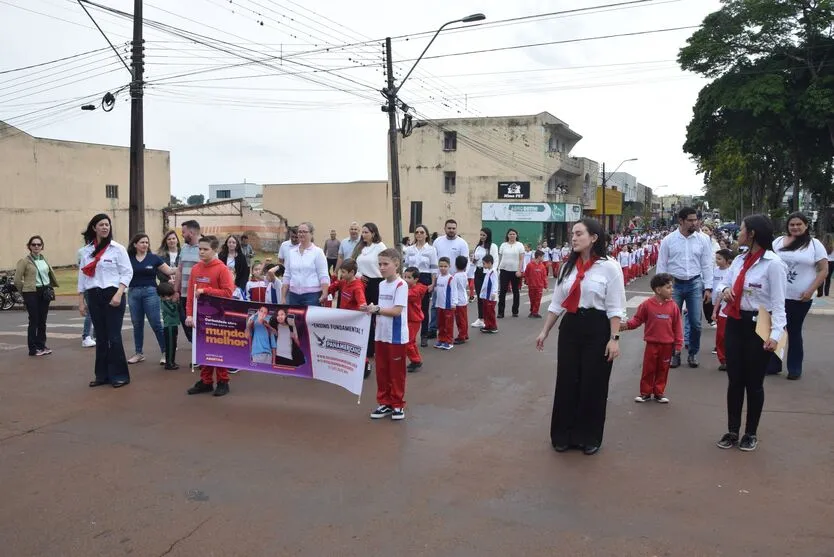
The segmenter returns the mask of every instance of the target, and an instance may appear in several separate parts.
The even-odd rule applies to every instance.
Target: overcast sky
[[[178,196],[208,192],[207,184],[248,181],[262,183],[338,181],[386,178],[386,116],[379,109],[384,78],[381,39],[422,32],[477,11],[487,14],[487,23],[516,17],[617,3],[625,0],[424,0],[414,3],[368,0],[231,0],[145,1],[145,18],[207,37],[220,51],[146,25],[145,146],[171,151],[172,193]],[[621,167],[649,186],[669,185],[658,194],[699,193],[703,181],[681,148],[697,94],[706,81],[680,70],[674,60],[693,29],[454,56],[445,54],[699,25],[707,14],[721,7],[719,0],[650,0],[641,4],[548,17],[514,24],[486,25],[441,34],[399,95],[423,116],[444,117],[534,114],[548,110],[584,137],[572,153],[606,163],[610,171],[625,158],[639,158]],[[130,105],[126,89],[120,93],[114,111],[81,112],[79,105],[128,84],[130,74],[108,50],[16,73],[5,71],[107,47],[106,42],[74,0],[0,0],[0,111],[1,119],[37,136],[98,143],[129,145]],[[129,20],[91,7],[94,17],[121,52],[132,34]],[[393,40],[396,60],[415,59],[430,37],[423,35]],[[132,13],[133,0],[98,0],[101,4]],[[401,77],[412,63],[397,63],[395,74]],[[248,60],[272,57],[273,61],[239,66]],[[314,68],[336,69],[329,73],[311,73]],[[501,139],[487,136],[481,140],[496,143]]]

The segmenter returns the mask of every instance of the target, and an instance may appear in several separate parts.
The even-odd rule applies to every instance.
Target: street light
[[[606,208],[605,204],[606,200],[606,188],[607,178],[605,168],[605,162],[603,162],[603,166],[602,170],[603,174],[602,187],[602,214],[603,228],[606,232],[608,227],[606,221]],[[612,174],[616,173],[622,165],[628,162],[637,161],[637,158],[630,158],[624,160],[617,166]]]
[[[462,18],[446,22],[438,29],[398,86],[394,86],[393,60],[390,36],[386,38],[387,76],[387,87],[381,91],[387,102],[381,109],[388,113],[389,123],[389,156],[391,171],[391,182],[393,218],[393,232],[395,245],[400,245],[402,234],[399,168],[397,145],[397,128],[396,113],[398,100],[397,95],[418,64],[441,31],[448,26],[457,23],[470,23],[487,19],[483,13],[475,13]]]

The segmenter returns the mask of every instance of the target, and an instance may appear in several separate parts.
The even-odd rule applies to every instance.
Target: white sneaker
[[[144,362],[145,358],[143,354],[139,354],[137,353],[130,357],[127,361],[128,364],[135,364],[140,362]]]
[[[96,346],[96,342],[92,337],[88,336],[82,339],[82,344],[81,342],[82,347],[88,348],[90,347],[94,347]]]
[[[655,396],[655,400],[657,403],[668,404],[671,400],[664,395],[659,396],[661,397]]]
[[[478,328],[482,328],[486,325],[482,319],[478,319],[472,323],[470,327]]]

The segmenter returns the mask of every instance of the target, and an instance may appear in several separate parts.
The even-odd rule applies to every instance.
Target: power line
[[[107,50],[106,46],[101,48],[92,50],[68,56],[48,61],[26,66],[0,71],[0,75],[21,71],[23,71],[70,60],[93,54],[102,52]]]

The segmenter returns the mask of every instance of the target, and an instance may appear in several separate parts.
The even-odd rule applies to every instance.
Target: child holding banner
[[[404,397],[406,378],[406,349],[409,337],[408,324],[408,286],[398,273],[401,257],[399,251],[388,248],[379,253],[379,269],[383,279],[379,286],[379,303],[364,305],[362,310],[377,317],[375,335],[375,352],[378,408],[369,416],[373,419],[379,419],[390,415],[392,420],[403,420],[405,416],[404,408],[405,404]]]
[[[199,262],[193,266],[189,280],[187,293],[186,308],[187,313],[186,322],[186,327],[196,327],[192,316],[195,297],[204,294],[220,297],[230,298],[235,288],[232,274],[224,262],[220,261],[217,256],[220,241],[214,236],[202,236],[199,241]],[[229,393],[229,374],[226,368],[202,365],[201,370],[201,379],[187,391],[188,395],[213,392],[215,396],[223,396]],[[215,373],[217,378],[216,390],[214,386],[214,377]]]

